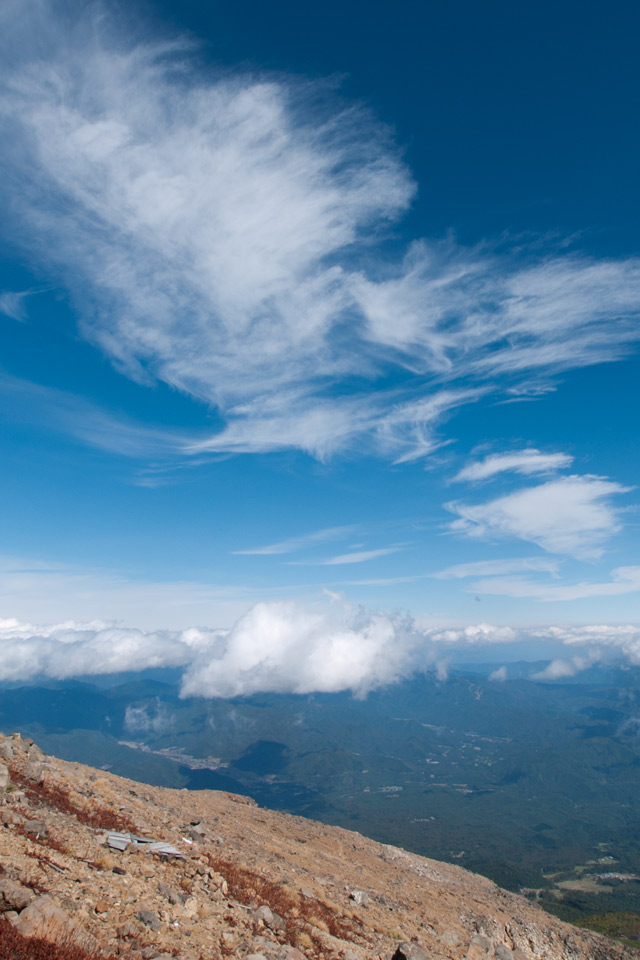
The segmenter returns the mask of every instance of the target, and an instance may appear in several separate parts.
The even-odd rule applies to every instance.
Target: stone
[[[24,817],[18,813],[11,807],[5,807],[0,810],[0,821],[3,826],[24,824]]]
[[[440,940],[444,945],[449,946],[455,946],[459,944],[460,938],[458,934],[454,931],[447,930],[440,936]]]
[[[162,924],[154,913],[147,909],[142,909],[138,911],[138,917],[142,923],[154,931],[158,931],[162,928]]]
[[[351,899],[356,905],[367,906],[369,902],[369,898],[367,893],[363,891],[359,890],[352,890],[349,894],[349,899]]]
[[[514,956],[512,951],[507,947],[503,944],[498,944],[494,951],[494,956],[499,960],[514,960]]]
[[[492,945],[491,940],[483,934],[476,934],[471,939],[469,954],[470,957],[474,958],[490,952]]]
[[[392,960],[430,960],[428,955],[417,943],[409,942],[401,942],[398,946],[393,956]]]
[[[31,761],[31,760],[42,761],[46,759],[46,755],[42,749],[32,742],[28,749],[27,754],[27,759]]]
[[[103,900],[96,903],[94,909],[97,914],[102,914],[107,913],[110,908],[109,903]]]
[[[22,775],[31,782],[39,785],[43,783],[45,779],[45,765],[40,761],[35,759],[33,760],[28,759],[23,768]]]
[[[282,918],[274,912],[267,905],[263,905],[252,912],[252,916],[257,920],[262,922],[266,927],[275,932],[280,931],[285,929],[285,924]]]
[[[25,819],[23,824],[25,832],[29,834],[34,834],[43,837],[47,835],[47,828],[44,821],[32,819]]]
[[[138,929],[136,925],[129,920],[117,928],[116,932],[119,937],[123,939],[132,939],[136,937],[138,933]]]
[[[4,763],[0,763],[0,790],[5,790],[9,787],[11,783],[11,779],[9,771],[7,767]]]
[[[163,883],[161,881],[158,885],[158,892],[173,905],[182,904],[184,899],[180,894]]]
[[[38,937],[55,943],[66,944],[72,944],[90,953],[99,951],[99,945],[96,939],[83,929],[70,917],[49,897],[45,895],[36,898],[21,912],[15,925],[17,930],[23,935],[29,937]]]
[[[28,888],[23,886],[19,883],[7,878],[0,878],[0,912],[13,911],[19,912],[28,906],[29,903],[36,899],[36,895]]]
[[[112,873],[122,876],[126,875],[127,871],[123,868],[118,866],[114,866],[112,870]]]
[[[183,907],[184,916],[190,919],[194,918],[198,913],[198,902],[194,897],[190,897],[185,900]]]
[[[4,741],[0,743],[0,758],[7,760],[11,760],[14,755],[14,748],[9,741]]]
[[[287,944],[284,944],[280,947],[279,954],[284,960],[306,960],[305,956],[301,951],[294,947]]]

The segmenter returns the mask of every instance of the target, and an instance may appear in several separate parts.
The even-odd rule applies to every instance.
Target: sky
[[[550,678],[566,676],[613,655],[640,663],[639,448],[640,257],[637,238],[640,87],[635,43],[640,14],[633,4],[367,2],[326,0],[321,6],[282,0],[103,2],[5,0],[0,7],[0,402],[2,468],[0,472],[0,679],[184,665],[188,694],[227,696],[258,691],[367,690],[427,667],[443,671],[454,657],[550,657]]]

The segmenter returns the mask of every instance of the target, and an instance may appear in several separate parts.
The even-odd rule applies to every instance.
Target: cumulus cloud
[[[507,667],[503,665],[490,673],[489,678],[490,681],[501,682],[505,682],[507,679]]]
[[[445,679],[448,663],[455,652],[525,642],[547,641],[570,648],[572,654],[549,666],[539,679],[566,677],[596,662],[621,659],[640,666],[640,627],[636,625],[520,628],[483,623],[447,628],[420,625],[411,618],[379,611],[353,610],[342,602],[306,603],[271,601],[257,603],[228,630],[194,628],[178,631],[148,631],[102,623],[76,623],[72,621],[46,627],[23,623],[14,619],[0,620],[0,681],[26,681],[44,677],[58,678],[142,670],[151,667],[183,667],[182,696],[226,697],[243,696],[261,692],[296,693],[352,691],[357,697],[429,668]],[[126,720],[131,732],[166,729],[172,720],[160,708],[142,712],[132,703]],[[493,679],[504,679],[499,669]]]
[[[228,636],[224,656],[219,659],[200,658],[186,673],[183,684],[183,695],[218,696],[237,696],[261,691],[302,693],[351,690],[360,697],[373,689],[392,683],[411,673],[415,668],[414,656],[422,638],[410,621],[381,613],[360,611],[354,615],[336,617],[332,610],[310,608],[286,602],[258,604],[234,626]]]
[[[549,552],[569,555],[583,559],[597,558],[601,555],[603,542],[620,529],[617,511],[608,503],[613,496],[629,492],[633,489],[597,476],[569,476],[524,489],[485,503],[469,505],[454,501],[446,506],[460,517],[449,526],[451,530],[473,537],[511,536],[535,543]]]
[[[500,454],[492,454],[480,461],[472,462],[465,467],[454,477],[454,481],[476,481],[488,479],[503,472],[512,472],[523,475],[552,472],[571,465],[574,457],[561,453],[543,453],[533,448],[528,448],[523,450]]]
[[[0,620],[0,681],[19,681],[45,676],[61,679],[81,675],[109,674],[125,671],[137,671],[153,667],[179,667],[188,664],[201,646],[215,647],[220,638],[219,631],[205,631],[193,628],[181,632],[163,631],[148,632],[99,622],[79,623],[70,621],[47,627],[35,626],[12,619]]]
[[[0,192],[5,228],[46,276],[71,291],[81,334],[103,351],[124,374],[146,384],[159,380],[218,410],[223,426],[210,436],[185,439],[173,456],[301,449],[322,460],[349,448],[380,453],[400,462],[427,455],[441,444],[437,426],[457,407],[496,387],[533,397],[555,372],[622,357],[639,338],[640,263],[637,259],[600,261],[556,251],[506,254],[423,240],[412,242],[399,262],[389,259],[378,242],[407,210],[414,193],[413,180],[388,131],[360,106],[343,102],[332,84],[268,75],[216,72],[183,40],[137,40],[134,21],[119,24],[112,10],[96,4],[56,4],[41,0],[7,0],[0,12],[0,128],[5,146]]]

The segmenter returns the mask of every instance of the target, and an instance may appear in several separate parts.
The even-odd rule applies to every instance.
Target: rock
[[[349,894],[349,899],[353,901],[357,905],[367,906],[369,902],[369,898],[367,893],[363,891],[359,890],[352,890]]]
[[[0,757],[6,760],[11,760],[14,755],[14,748],[10,742],[5,740],[0,743]]]
[[[11,825],[24,824],[24,817],[16,812],[15,810],[10,807],[0,808],[0,821],[4,826]]]
[[[112,870],[112,873],[122,876],[126,875],[127,871],[123,868],[118,866],[114,866]]]
[[[38,937],[55,943],[66,944],[72,944],[88,952],[98,952],[99,946],[97,940],[84,930],[70,917],[49,897],[45,895],[36,898],[21,912],[15,926],[22,935],[30,937]]]
[[[301,951],[294,947],[287,944],[283,944],[279,951],[280,956],[285,960],[306,960],[305,955]]]
[[[394,954],[392,960],[430,960],[428,955],[417,943],[401,942],[398,946]]]
[[[11,779],[9,771],[7,767],[4,763],[0,763],[0,790],[5,790],[9,787],[11,783]]]
[[[130,921],[127,921],[116,929],[117,936],[123,939],[132,939],[136,937],[138,933],[138,929],[135,924]]]
[[[32,742],[28,749],[27,754],[27,759],[30,761],[42,761],[46,759],[46,755],[42,749]]]
[[[264,925],[274,932],[280,931],[285,929],[285,924],[282,918],[274,912],[267,905],[263,905],[252,912],[252,916],[258,921],[262,921]]]
[[[198,911],[198,902],[194,897],[190,897],[185,900],[183,907],[184,916],[191,919],[197,915]]]
[[[189,838],[195,842],[201,842],[203,838],[203,833],[201,833],[197,830],[193,828],[190,828],[186,830],[184,835]]]
[[[0,878],[0,912],[13,911],[20,911],[27,907],[29,903],[36,899],[35,895],[29,888],[25,887],[18,883],[7,878]]]
[[[23,768],[22,773],[25,779],[38,785],[43,783],[45,779],[45,766],[41,761],[28,759]]]
[[[110,904],[103,900],[96,903],[94,909],[96,914],[102,914],[107,913],[110,908]]]
[[[138,911],[138,917],[142,923],[154,931],[158,931],[162,928],[162,924],[153,912],[147,909],[142,909]]]
[[[514,955],[512,951],[503,944],[500,944],[495,947],[494,956],[499,960],[514,960]]]
[[[46,822],[39,820],[25,819],[23,826],[26,833],[45,837],[47,834]]]
[[[444,945],[449,946],[455,946],[459,944],[460,938],[458,934],[454,931],[447,930],[440,936],[440,940]]]
[[[482,934],[477,934],[472,937],[468,956],[473,960],[477,957],[480,957],[484,954],[488,954],[491,950],[492,944],[490,939]]]
[[[173,905],[182,904],[184,899],[180,894],[163,883],[161,881],[158,885],[158,892]]]

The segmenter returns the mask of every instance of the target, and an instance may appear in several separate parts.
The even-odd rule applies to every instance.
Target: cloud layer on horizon
[[[411,618],[377,611],[353,610],[339,603],[307,604],[282,601],[258,602],[228,630],[193,628],[180,631],[145,631],[99,622],[80,624],[72,621],[47,627],[0,619],[0,682],[28,681],[44,677],[56,678],[136,671],[154,667],[183,667],[181,695],[225,698],[264,692],[304,694],[308,693],[350,691],[358,697],[432,667],[445,677],[447,663],[453,652],[473,648],[493,648],[525,642],[549,642],[571,648],[571,655],[557,669],[563,677],[600,661],[621,660],[640,666],[640,627],[636,625],[549,626],[521,628],[478,624],[455,628],[423,627]],[[554,668],[551,664],[548,678],[553,680]]]
[[[399,258],[383,253],[380,244],[410,204],[416,187],[389,132],[360,105],[343,102],[332,84],[277,76],[218,72],[201,62],[196,48],[180,40],[137,41],[132,23],[119,24],[110,6],[74,4],[67,10],[46,0],[7,0],[1,11],[0,125],[6,145],[1,195],[7,228],[49,280],[68,287],[76,305],[81,334],[101,349],[122,372],[144,384],[160,380],[219,411],[223,423],[215,434],[183,440],[181,455],[260,452],[297,448],[322,459],[355,446],[401,462],[429,454],[444,442],[437,431],[446,415],[491,389],[533,396],[550,373],[620,358],[640,336],[640,260],[594,260],[578,254],[466,249],[451,241],[414,240]],[[1,294],[9,313],[21,318],[21,292]]]

